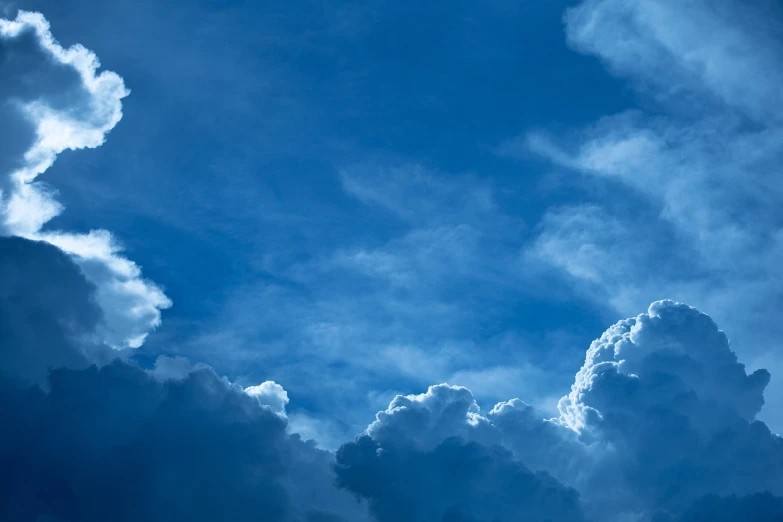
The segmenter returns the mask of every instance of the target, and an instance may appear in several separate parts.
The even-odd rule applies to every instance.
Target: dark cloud
[[[149,371],[119,360],[111,362],[92,338],[102,318],[94,299],[95,289],[66,254],[49,244],[17,238],[0,238],[0,327],[2,374],[0,393],[0,519],[18,521],[189,520],[370,521],[363,499],[378,522],[415,521],[577,521],[585,519],[615,521],[775,520],[783,491],[783,440],[756,419],[770,375],[764,369],[748,374],[731,349],[726,337],[709,317],[687,306],[666,301],[654,303],[645,314],[617,323],[592,344],[570,394],[562,399],[560,418],[546,419],[518,398],[500,403],[484,416],[469,389],[437,384],[421,395],[397,396],[357,440],[344,444],[335,456],[288,432],[285,389],[271,381],[243,389],[204,365],[162,356]]]
[[[0,373],[30,382],[44,382],[49,367],[65,366],[73,368],[86,366],[88,351],[94,356],[96,349],[90,349],[88,339],[101,320],[101,313],[94,300],[95,289],[85,278],[68,256],[52,245],[14,237],[0,237]]]
[[[52,371],[50,392],[16,387],[4,381],[0,417],[4,429],[0,437],[0,519],[26,522],[48,517],[64,521],[227,521],[356,520],[362,511],[356,500],[334,488],[330,454],[286,433],[286,419],[208,370],[196,370],[183,379],[161,381],[134,365],[116,361],[100,369],[93,367],[83,370],[60,369]]]
[[[445,440],[430,450],[422,450],[404,443],[397,445],[382,446],[368,435],[363,435],[355,441],[342,446],[337,453],[337,473],[340,485],[368,500],[373,515],[381,522],[411,521],[478,522],[527,520],[531,522],[558,521],[578,522],[583,519],[579,505],[577,492],[563,486],[546,473],[535,473],[513,459],[510,452],[498,446],[490,447],[452,437]]]
[[[497,430],[482,416],[470,391],[461,387],[441,385],[432,387],[424,394],[413,396],[397,396],[356,441],[343,445],[337,452],[337,473],[340,485],[368,500],[372,512],[380,522],[404,521],[473,521],[478,522],[522,520],[537,521],[578,521],[583,519],[576,490],[565,487],[545,472],[533,472],[514,458],[512,453],[493,442],[498,440]]]
[[[783,500],[768,493],[759,493],[742,497],[733,496],[723,497],[712,495],[707,496],[697,501],[684,513],[679,516],[675,517],[665,512],[659,512],[652,518],[652,522],[736,522],[740,521],[755,522],[783,522]]]
[[[117,352],[91,342],[102,316],[94,298],[95,290],[69,256],[50,244],[18,238],[0,238],[0,426],[0,520],[20,522],[49,520],[66,522],[115,521],[208,521],[221,520],[254,521],[367,520],[363,506],[354,497],[334,487],[333,456],[295,435],[288,435],[284,408],[287,397],[281,386],[270,382],[244,390],[202,365],[162,357],[150,372],[118,359],[108,362]]]

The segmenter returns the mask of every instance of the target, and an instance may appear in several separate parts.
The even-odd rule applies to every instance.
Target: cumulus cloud
[[[257,399],[205,369],[193,371],[182,379],[161,381],[132,364],[116,361],[100,369],[55,370],[50,374],[50,391],[16,388],[3,380],[0,417],[5,428],[0,436],[0,459],[4,467],[0,483],[0,516],[5,520],[30,521],[46,519],[70,521],[129,520],[176,520],[209,521],[221,519],[287,521],[362,520],[362,506],[353,497],[334,488],[330,454],[286,433],[286,419],[258,403]]]
[[[479,493],[451,497],[451,488],[474,487],[481,491],[500,487],[479,482],[454,484],[444,478],[472,455],[486,463],[496,460],[544,473],[562,493],[570,488],[580,493],[580,505],[592,520],[693,520],[716,502],[735,503],[735,495],[783,495],[779,478],[783,473],[783,440],[756,419],[770,375],[765,369],[748,374],[731,349],[727,337],[708,316],[688,306],[668,301],[653,302],[647,312],[613,325],[588,349],[584,366],[576,376],[571,392],[560,400],[560,417],[548,419],[519,399],[501,402],[484,416],[468,388],[437,384],[421,395],[397,396],[356,441],[345,445],[338,452],[337,467],[340,484],[367,499],[378,520],[436,520],[455,509],[462,516],[506,520],[514,511],[482,511],[472,503]],[[427,473],[444,500],[418,497],[416,477]],[[736,509],[753,513],[755,502],[742,500]],[[408,498],[404,506],[393,504],[392,498]],[[531,507],[533,520],[540,513]]]
[[[117,353],[89,340],[102,312],[95,302],[95,290],[69,256],[50,244],[14,237],[0,239],[0,422],[4,428],[0,436],[0,520],[38,521],[171,520],[212,521],[217,519],[298,521],[367,521],[365,506],[334,485],[333,456],[288,430],[284,409],[288,395],[282,387],[269,381],[246,390],[202,364],[194,364],[183,358],[158,357],[154,367],[146,371],[132,363],[110,358]],[[100,368],[90,364],[97,360],[104,362]]]
[[[576,376],[572,391],[560,401],[561,422],[573,429],[596,457],[593,470],[585,476],[580,488],[584,495],[600,499],[603,507],[609,505],[603,490],[613,480],[618,481],[616,487],[623,490],[626,498],[615,498],[617,510],[624,509],[630,512],[650,513],[659,508],[680,512],[702,495],[748,494],[767,491],[780,495],[783,491],[779,479],[783,474],[783,439],[772,434],[766,426],[755,418],[763,403],[763,392],[771,377],[766,370],[758,370],[748,375],[730,348],[726,337],[709,317],[688,306],[668,301],[652,303],[647,313],[620,322],[608,329],[588,350],[585,363]]]
[[[100,315],[91,286],[68,256],[50,244],[3,237],[0,303],[4,342],[3,373],[0,383],[0,463],[0,518],[20,521],[195,520],[368,521],[577,521],[581,520],[689,522],[724,513],[749,520],[775,520],[779,513],[783,464],[783,440],[756,419],[770,375],[762,369],[748,374],[731,349],[727,337],[709,317],[688,306],[668,301],[654,302],[645,313],[613,325],[591,345],[571,391],[560,402],[561,416],[549,420],[519,398],[501,402],[484,415],[469,389],[445,384],[430,387],[425,393],[395,397],[362,434],[332,454],[291,432],[285,413],[289,394],[272,380],[243,388],[205,366],[182,358],[160,357],[149,371],[118,359],[98,369],[80,355],[90,347],[82,333],[94,327]],[[50,370],[46,391],[23,382]],[[37,276],[50,272],[50,282]]]
[[[116,348],[140,346],[150,330],[160,324],[160,310],[171,305],[170,301],[156,285],[142,278],[139,267],[121,255],[121,246],[107,231],[97,230],[84,234],[45,229],[45,224],[64,210],[56,199],[56,191],[38,179],[54,162],[58,154],[64,151],[98,147],[103,143],[106,135],[122,118],[121,101],[129,93],[119,75],[109,71],[98,72],[100,64],[96,55],[79,44],[65,49],[55,39],[46,20],[41,14],[21,11],[14,20],[0,19],[0,58],[4,71],[0,86],[0,117],[6,130],[0,152],[0,233],[45,241],[57,246],[73,258],[96,288],[95,298],[103,313],[96,335],[98,339]]]
[[[260,405],[267,407],[272,411],[282,415],[286,414],[285,408],[289,401],[288,395],[285,389],[281,386],[273,381],[266,381],[258,385],[244,388],[245,393],[257,400]]]
[[[337,475],[341,486],[368,500],[372,514],[381,522],[402,521],[506,521],[519,520],[542,521],[578,521],[583,519],[577,492],[564,486],[545,472],[533,472],[514,457],[512,453],[493,441],[493,430],[486,418],[482,417],[470,391],[459,386],[440,385],[430,387],[426,394],[396,397],[357,440],[343,445],[337,452]]]

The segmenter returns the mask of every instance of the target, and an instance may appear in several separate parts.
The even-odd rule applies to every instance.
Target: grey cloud
[[[24,239],[0,237],[0,373],[28,382],[44,383],[50,367],[85,367],[98,351],[98,347],[92,347],[85,340],[90,338],[101,320],[101,312],[95,301],[95,287],[88,282],[70,258],[54,246]]]
[[[355,441],[342,446],[337,453],[337,473],[340,485],[368,500],[372,514],[381,522],[411,521],[476,522],[527,520],[532,522],[555,521],[577,522],[583,519],[576,491],[563,486],[546,473],[535,473],[513,459],[512,454],[499,446],[486,446],[452,437],[444,440],[428,451],[404,444],[381,445],[368,435],[362,435]]]
[[[0,436],[0,462],[4,463],[0,485],[0,519],[26,522],[49,516],[57,520],[86,522],[112,520],[209,521],[227,519],[245,521],[363,520],[362,507],[351,496],[334,488],[330,454],[295,436],[286,435],[286,419],[259,405],[256,399],[207,370],[196,370],[183,379],[162,382],[139,368],[117,360],[101,369],[55,370],[50,374],[50,391],[17,388],[3,380],[0,417],[5,428]]]

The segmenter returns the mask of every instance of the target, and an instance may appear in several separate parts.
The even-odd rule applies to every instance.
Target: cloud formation
[[[0,233],[45,241],[71,255],[96,289],[95,298],[103,313],[95,339],[117,348],[140,347],[149,331],[160,323],[160,310],[171,305],[170,301],[156,285],[142,278],[139,267],[121,255],[121,247],[108,231],[93,230],[85,234],[46,229],[45,224],[62,212],[63,208],[56,199],[56,190],[38,179],[53,163],[62,151],[98,147],[103,143],[106,135],[122,118],[121,99],[130,94],[119,75],[109,71],[98,72],[100,64],[96,55],[79,44],[65,49],[56,41],[45,18],[38,13],[20,11],[15,20],[0,19],[0,59],[4,72],[0,84],[0,114],[4,127],[4,138],[0,151]]]
[[[583,493],[601,498],[607,482],[616,481],[615,487],[626,495],[615,508],[643,513],[661,509],[680,511],[704,494],[747,494],[764,491],[783,494],[779,478],[783,472],[783,440],[754,418],[764,403],[763,392],[771,377],[766,370],[758,370],[748,375],[730,348],[726,337],[709,317],[688,306],[667,301],[652,303],[647,313],[619,322],[607,330],[588,350],[585,363],[576,376],[571,392],[560,401],[560,422],[575,431],[597,459],[582,488]],[[595,488],[599,475],[603,483]],[[603,497],[601,505],[611,502]]]
[[[209,370],[197,370],[182,379],[161,382],[136,366],[118,360],[100,369],[71,370],[61,369],[52,371],[48,394],[36,389],[17,389],[3,381],[1,416],[5,428],[0,440],[0,461],[4,463],[0,487],[0,514],[4,520],[29,521],[47,519],[69,521],[130,520],[177,520],[208,521],[221,519],[286,521],[361,520],[361,505],[351,496],[334,488],[329,454],[295,436],[286,435],[286,420],[236,386],[229,384]]]
[[[779,11],[769,3],[702,0],[692,2],[654,1],[586,0],[569,9],[565,18],[568,41],[574,49],[598,57],[615,76],[632,81],[643,101],[642,108],[607,115],[588,126],[558,135],[537,131],[526,134],[525,146],[564,169],[580,173],[613,196],[592,205],[574,205],[551,210],[539,226],[539,237],[528,253],[563,272],[584,294],[626,316],[664,295],[709,311],[739,342],[750,365],[783,368],[783,362],[773,347],[783,331],[771,314],[780,302],[781,285],[777,267],[783,251],[780,171],[783,124],[781,120],[783,78],[777,65],[783,58]],[[780,431],[783,422],[774,412],[780,410],[783,384],[774,380],[768,398],[769,414],[764,417]]]
[[[87,368],[88,339],[100,316],[92,287],[69,257],[49,244],[17,238],[2,238],[3,277],[0,281],[3,374],[0,380],[0,422],[7,427],[0,436],[0,518],[19,521],[178,520],[204,521],[228,517],[239,520],[322,521],[570,521],[696,521],[719,514],[771,522],[780,514],[783,470],[783,440],[756,419],[770,375],[764,369],[748,374],[729,346],[727,338],[709,317],[688,306],[668,301],[654,302],[644,314],[614,324],[591,345],[570,393],[560,401],[561,416],[549,420],[519,399],[504,400],[484,415],[468,388],[443,384],[430,387],[424,394],[395,397],[364,432],[332,454],[291,432],[285,412],[289,399],[284,387],[270,381],[243,388],[205,366],[182,358],[160,357],[149,371],[119,360]],[[45,390],[25,384],[49,371]]]
[[[486,418],[482,417],[470,391],[463,387],[441,385],[430,387],[425,394],[413,396],[397,396],[356,441],[345,444],[337,452],[337,473],[340,485],[367,499],[372,513],[379,522],[440,520],[445,521],[577,521],[584,520],[576,491],[564,486],[545,472],[533,472],[513,457],[510,451],[493,442],[492,428]]]
[[[483,459],[507,459],[547,474],[543,481],[556,489],[565,510],[569,504],[567,491],[579,491],[581,505],[591,520],[618,520],[691,520],[697,512],[714,510],[715,502],[735,503],[732,495],[783,494],[779,478],[783,473],[783,440],[755,418],[763,403],[763,392],[771,376],[765,369],[748,374],[711,318],[690,307],[669,301],[654,302],[646,313],[616,323],[591,345],[570,393],[560,400],[560,416],[549,420],[517,398],[499,404],[483,416],[471,392],[461,386],[435,385],[422,395],[397,396],[357,440],[338,450],[338,474],[342,484],[369,500],[372,511],[381,520],[438,519],[462,498],[477,499],[480,495],[447,496],[441,505],[415,496],[420,487],[404,478],[423,474],[421,460],[438,467],[436,455],[449,454],[452,464],[471,451],[482,452]],[[467,502],[458,508],[482,521],[482,517],[513,520],[512,510],[486,513]],[[737,509],[755,511],[755,500],[740,500]],[[391,502],[392,495],[408,498],[403,508]],[[480,492],[491,486],[475,483]],[[540,516],[535,507],[528,516]],[[529,483],[527,487],[535,491],[539,486]],[[563,514],[547,514],[555,520]],[[764,505],[775,505],[776,498]],[[439,467],[431,473],[445,472]]]

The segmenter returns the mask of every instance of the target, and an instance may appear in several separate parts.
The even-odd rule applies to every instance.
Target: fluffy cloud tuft
[[[272,411],[281,415],[285,416],[286,412],[285,408],[289,401],[288,395],[285,389],[281,386],[273,381],[266,381],[256,386],[251,386],[244,389],[245,393],[254,398],[258,401],[261,406],[268,407]]]

